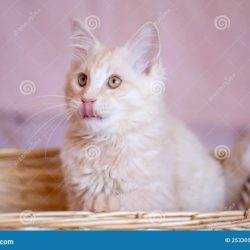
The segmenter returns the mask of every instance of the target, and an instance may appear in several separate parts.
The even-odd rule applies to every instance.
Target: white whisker
[[[45,156],[45,160],[47,155],[47,149],[49,144],[50,138],[51,140],[52,136],[54,133],[59,127],[61,125],[67,120],[69,120],[72,115],[72,113],[68,112],[65,117],[64,117],[59,121],[57,125],[52,131],[49,135],[46,146],[45,149],[46,147]]]
[[[13,134],[12,134],[8,137],[7,141],[9,141],[15,137],[13,136],[16,136],[24,126],[30,122],[39,115],[47,111],[55,109],[59,107],[63,107],[67,104],[59,104],[61,105],[56,105],[52,107],[47,108],[37,113],[36,113],[30,117],[28,118],[17,127]]]
[[[42,126],[40,126],[36,132],[31,138],[33,139],[39,132],[39,131],[52,121],[63,115],[65,115],[65,111],[62,113],[60,113],[56,115],[44,123],[43,122]]]

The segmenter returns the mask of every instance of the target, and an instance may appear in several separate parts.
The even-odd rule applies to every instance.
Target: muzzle
[[[97,116],[94,110],[94,104],[95,100],[82,99],[82,104],[81,113],[84,118],[97,117]]]

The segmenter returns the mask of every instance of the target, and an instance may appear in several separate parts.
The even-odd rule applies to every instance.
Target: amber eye
[[[120,86],[120,85],[122,81],[118,76],[111,76],[108,80],[108,86],[113,89],[114,89]]]
[[[86,85],[87,81],[87,75],[83,73],[80,73],[78,76],[78,83],[80,87],[84,87]]]

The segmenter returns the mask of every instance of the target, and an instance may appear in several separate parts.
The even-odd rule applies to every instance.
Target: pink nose
[[[82,113],[83,117],[96,117],[96,115],[94,111],[94,106],[93,108],[95,100],[89,99],[82,99]]]

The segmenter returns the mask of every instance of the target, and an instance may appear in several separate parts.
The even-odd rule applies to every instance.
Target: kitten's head
[[[163,92],[164,88],[163,83],[163,71],[159,62],[160,46],[158,29],[154,23],[147,23],[142,26],[123,47],[113,49],[105,47],[99,43],[92,33],[78,20],[72,20],[72,45],[74,52],[71,69],[68,75],[65,91],[68,108],[73,115],[73,119],[83,128],[93,132],[108,131],[113,132],[119,130],[124,132],[124,128],[130,129],[140,126],[141,123],[151,122],[153,117],[158,113],[160,96]]]

